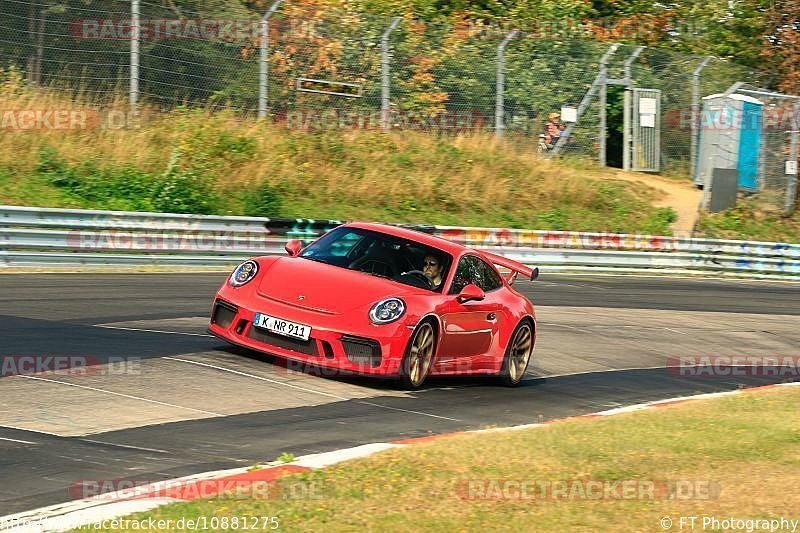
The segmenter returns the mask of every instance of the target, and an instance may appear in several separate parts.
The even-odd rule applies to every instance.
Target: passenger
[[[434,254],[427,254],[424,259],[423,272],[430,281],[433,289],[436,290],[440,288],[443,281],[442,276],[443,268],[440,260]]]

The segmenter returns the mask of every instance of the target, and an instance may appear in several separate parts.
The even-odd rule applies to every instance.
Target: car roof
[[[444,251],[456,257],[468,249],[461,245],[433,235],[426,233],[397,226],[383,224],[373,223],[352,222],[343,225],[345,226],[369,230],[394,236],[406,239]]]

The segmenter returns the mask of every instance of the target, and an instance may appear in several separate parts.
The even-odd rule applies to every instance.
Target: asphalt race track
[[[515,285],[537,304],[539,342],[533,364],[523,385],[515,390],[496,386],[491,380],[438,379],[416,394],[401,391],[388,382],[291,370],[271,358],[232,348],[205,333],[211,298],[225,274],[12,274],[0,276],[0,357],[85,357],[98,364],[86,373],[62,372],[0,376],[0,516],[73,499],[68,487],[83,480],[161,480],[209,470],[246,466],[274,459],[283,452],[303,455],[363,444],[487,426],[529,423],[699,392],[713,392],[782,381],[778,378],[738,376],[686,376],[665,368],[670,357],[712,355],[799,355],[800,284],[663,278],[558,276],[544,274],[540,281]]]

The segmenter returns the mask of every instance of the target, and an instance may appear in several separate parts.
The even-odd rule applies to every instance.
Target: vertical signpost
[[[630,56],[626,60],[624,64],[624,79],[623,81],[625,89],[623,105],[623,169],[627,171],[631,169],[632,135],[631,128],[631,90],[633,87],[633,81],[631,72],[633,63],[647,47],[641,46],[636,48]]]
[[[788,216],[792,215],[795,211],[797,200],[798,161],[798,143],[800,143],[800,131],[795,129],[789,133],[791,144],[789,154],[789,158],[785,163],[785,171],[787,182],[784,210],[784,214]],[[795,118],[800,111],[800,104],[795,106]],[[796,117],[795,121],[799,120]]]
[[[704,69],[713,57],[707,56],[693,72],[692,77],[691,131],[690,157],[691,175],[695,175],[697,167],[697,158],[699,138],[700,106],[700,76],[703,69]]]
[[[140,38],[141,34],[140,27],[140,0],[132,0],[131,4],[130,71],[129,97],[131,114],[133,117],[137,116],[138,110],[139,84]]]
[[[606,84],[607,64],[609,60],[616,52],[620,45],[615,43],[610,46],[609,50],[605,52],[600,61],[600,71],[587,92],[586,92],[578,106],[576,121],[568,124],[565,134],[560,136],[556,144],[551,153],[553,156],[558,155],[572,134],[577,121],[583,116],[595,95],[596,95],[601,84]]]
[[[269,71],[269,20],[285,0],[276,0],[262,18],[260,22],[260,61],[259,86],[258,119],[266,119],[268,112],[268,93]]]
[[[381,40],[381,70],[382,74],[381,83],[381,123],[382,131],[386,132],[390,130],[391,124],[391,113],[390,106],[391,88],[390,51],[391,51],[389,39],[392,34],[402,20],[402,17],[396,17],[383,34]]]
[[[505,125],[505,119],[504,115],[505,107],[504,97],[505,87],[505,51],[508,44],[518,33],[516,29],[509,32],[498,47],[497,54],[496,96],[495,123],[495,131],[497,140],[501,140],[503,136],[503,132]]]

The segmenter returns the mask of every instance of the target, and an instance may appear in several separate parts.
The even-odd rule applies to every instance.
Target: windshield
[[[445,252],[413,241],[369,230],[347,227],[340,227],[331,231],[299,253],[300,257],[389,279],[405,284],[437,292],[441,291],[453,258]]]

